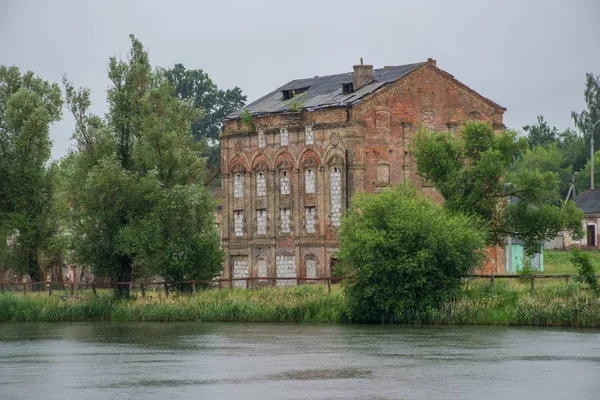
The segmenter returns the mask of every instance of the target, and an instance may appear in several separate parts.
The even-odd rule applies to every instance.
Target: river
[[[162,399],[519,399],[600,399],[600,331],[493,327],[433,327],[185,323],[128,323],[36,324],[0,324],[0,399]]]

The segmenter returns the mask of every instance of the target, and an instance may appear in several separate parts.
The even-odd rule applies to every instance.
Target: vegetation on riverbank
[[[108,294],[78,297],[34,295],[0,294],[0,322],[13,322],[154,321],[255,322],[347,323],[343,294],[336,286],[331,294],[324,287],[307,285],[293,288],[266,288],[258,290],[208,290],[185,296],[155,296],[130,300],[116,300]],[[600,327],[600,299],[581,284],[573,281],[537,281],[533,296],[530,292],[529,281],[509,281],[498,278],[493,286],[486,280],[477,280],[466,283],[456,300],[447,302],[438,310],[433,310],[395,323],[439,324],[452,325],[509,325],[575,327]]]
[[[225,322],[317,322],[326,323],[341,321],[342,299],[340,292],[329,294],[324,287],[307,285],[293,288],[276,288],[270,287],[257,290],[248,290],[232,289],[202,291],[192,295],[150,296],[127,300],[118,300],[108,293],[97,296],[73,297],[59,296],[0,294],[0,321],[47,322],[110,321],[200,321]]]

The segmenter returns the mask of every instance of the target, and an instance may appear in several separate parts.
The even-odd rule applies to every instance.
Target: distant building
[[[497,131],[502,130],[505,108],[482,96],[436,66],[436,61],[430,59],[426,62],[376,69],[369,65],[355,65],[352,72],[320,77],[294,80],[271,92],[226,118],[221,136],[222,186],[222,243],[226,256],[223,273],[224,278],[268,277],[311,278],[330,276],[334,252],[338,246],[336,232],[351,197],[358,192],[376,192],[386,187],[407,181],[415,182],[422,192],[441,202],[441,196],[433,187],[418,176],[411,152],[411,140],[419,128],[456,132],[467,120],[489,121]],[[489,248],[486,272],[503,273],[506,261],[504,248]],[[296,281],[280,280],[278,284],[296,284]],[[245,286],[246,282],[240,281],[237,286]]]
[[[582,248],[596,249],[600,248],[599,244],[598,227],[600,219],[600,190],[588,190],[583,192],[578,196],[576,197],[575,202],[578,208],[579,208],[584,212],[583,225],[585,235],[579,243]]]

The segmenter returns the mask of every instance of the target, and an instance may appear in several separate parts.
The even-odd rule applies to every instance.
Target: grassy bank
[[[573,275],[577,275],[577,268],[571,263],[571,252],[563,250],[544,250],[544,270],[543,274],[556,275],[564,275],[568,274]],[[596,269],[596,273],[600,275],[600,251],[592,250],[586,250],[585,253],[589,255],[593,264]]]
[[[212,290],[198,293],[192,296],[150,297],[126,301],[116,301],[107,294],[95,297],[63,298],[57,296],[0,294],[0,321],[21,321],[52,322],[75,321],[185,321],[341,323],[345,322],[343,294],[337,289],[331,295],[322,286],[303,286],[292,288],[266,288],[259,290]],[[600,327],[600,299],[576,282],[552,281],[537,281],[534,295],[530,295],[528,280],[523,283],[498,279],[495,285],[490,285],[489,281],[474,281],[465,286],[459,298],[444,305],[441,309],[409,322],[460,325],[511,325],[579,327]]]
[[[234,322],[336,322],[340,320],[338,313],[341,308],[342,299],[339,293],[328,294],[324,287],[302,286],[293,288],[266,288],[259,290],[211,290],[199,292],[193,296],[171,295],[168,299],[161,295],[131,300],[115,300],[108,292],[95,297],[91,295],[73,298],[61,296],[7,294],[0,294],[0,321],[28,321],[51,322],[76,321],[211,321]]]

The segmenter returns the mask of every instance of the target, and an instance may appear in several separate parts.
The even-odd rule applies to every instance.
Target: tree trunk
[[[39,283],[44,281],[42,271],[38,263],[37,254],[35,251],[30,253],[28,263],[28,269],[27,273],[28,273],[32,282],[32,291],[39,291],[43,286]]]
[[[126,255],[121,255],[119,258],[119,264],[117,274],[117,282],[121,282],[115,286],[115,296],[118,298],[130,298],[130,283],[132,275],[132,261],[130,257]]]

